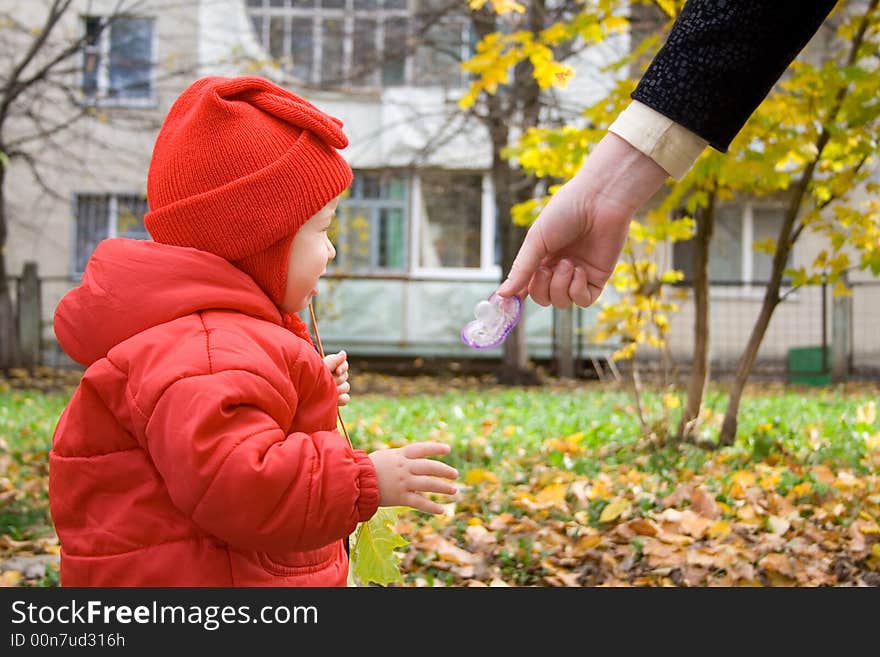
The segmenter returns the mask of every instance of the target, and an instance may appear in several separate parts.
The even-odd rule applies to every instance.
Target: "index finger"
[[[433,455],[440,455],[447,454],[450,450],[450,446],[443,443],[431,441],[426,441],[407,444],[402,449],[403,455],[410,459],[422,458]]]
[[[506,280],[498,287],[497,292],[502,297],[518,296],[522,297],[526,293],[531,278],[547,254],[546,250],[539,238],[533,237],[533,231],[529,230],[512,264]]]

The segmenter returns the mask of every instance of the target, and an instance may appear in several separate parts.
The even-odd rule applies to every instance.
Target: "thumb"
[[[531,279],[548,252],[539,239],[533,238],[531,229],[527,234],[512,264],[506,280],[498,287],[497,292],[499,296],[505,297],[518,296],[523,297],[527,291]]]
[[[325,363],[332,372],[334,370],[345,361],[346,357],[345,351],[341,351],[339,352],[325,355],[324,359],[323,359]]]

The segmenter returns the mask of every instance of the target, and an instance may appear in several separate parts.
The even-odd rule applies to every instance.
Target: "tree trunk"
[[[779,292],[787,258],[800,233],[793,230],[808,186],[831,136],[828,126],[835,124],[849,88],[844,86],[838,90],[833,107],[826,118],[823,128],[816,143],[816,154],[812,162],[805,168],[791,198],[777,241],[777,249],[773,259],[771,277],[763,301],[761,311],[754,327],[745,351],[741,357],[720,433],[720,444],[727,446],[732,445],[736,438],[738,413],[744,388],[773,313],[780,301]],[[869,24],[869,19],[878,6],[878,0],[871,0],[852,39],[846,61],[847,65],[855,64]]]
[[[0,162],[0,371],[4,371],[19,365],[16,319],[12,301],[11,291],[7,275],[5,255],[6,251],[7,233],[6,211],[4,191],[6,172],[4,164]]]
[[[731,446],[736,438],[738,413],[743,392],[774,311],[780,301],[779,293],[787,259],[795,240],[793,236],[793,229],[806,188],[827,140],[825,132],[820,140],[817,158],[805,170],[787,209],[777,240],[777,245],[772,264],[770,279],[767,286],[760,311],[746,347],[739,361],[719,437],[720,445]]]
[[[492,145],[492,176],[497,224],[502,252],[502,281],[506,277],[524,238],[527,228],[513,224],[511,217],[512,205],[532,197],[534,189],[518,170],[513,169],[509,161],[502,156],[502,150],[509,145],[511,120],[521,119],[521,131],[538,123],[540,107],[540,90],[534,78],[531,65],[527,62],[516,66],[512,84],[486,96],[487,113],[484,119]],[[503,343],[503,361],[499,377],[500,383],[518,385],[534,385],[540,382],[536,374],[530,367],[526,339],[526,319],[524,315]],[[474,14],[474,25],[479,39],[498,29],[495,11],[484,9]],[[536,0],[529,5],[529,24],[533,32],[544,28],[543,0]]]
[[[715,193],[711,192],[706,207],[698,208],[695,213],[696,231],[694,238],[693,268],[694,326],[694,351],[687,392],[687,400],[677,432],[680,439],[689,439],[696,427],[700,414],[703,398],[709,375],[709,348],[710,340],[709,317],[709,250],[714,227]]]

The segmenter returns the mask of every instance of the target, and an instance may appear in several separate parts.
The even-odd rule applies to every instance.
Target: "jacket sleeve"
[[[291,413],[289,403],[264,377],[240,369],[180,378],[163,392],[150,416],[145,433],[147,447],[175,505],[189,515],[198,526],[237,548],[267,551],[305,550],[319,547],[351,534],[358,522],[369,519],[377,509],[379,497],[375,470],[366,452],[352,449],[336,430],[288,434],[280,427],[288,425]]]
[[[835,5],[835,0],[764,0],[751,2],[708,0],[687,0],[664,45],[656,55],[631,96],[705,139],[717,150],[725,152],[733,139],[785,70],[812,37]]]

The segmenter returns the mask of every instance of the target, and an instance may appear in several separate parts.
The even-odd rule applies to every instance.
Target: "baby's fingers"
[[[450,446],[443,443],[429,441],[410,443],[401,448],[404,456],[410,459],[417,459],[435,455],[442,455],[447,454],[450,450]]]
[[[452,484],[440,479],[432,477],[414,477],[410,483],[410,489],[414,492],[430,492],[449,495],[455,495],[457,491],[456,487]]]
[[[413,492],[408,494],[405,500],[405,504],[415,509],[434,514],[443,514],[445,510],[443,506],[426,498],[418,493]]]
[[[458,478],[458,473],[456,469],[446,464],[439,461],[428,459],[423,459],[413,463],[409,471],[415,475],[424,475],[454,479]]]

